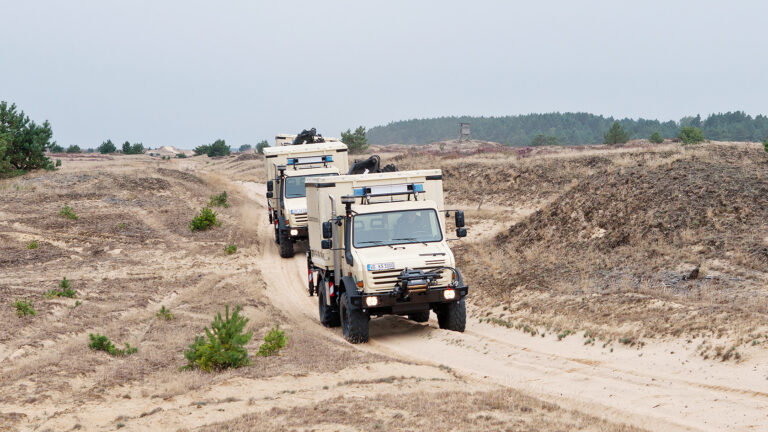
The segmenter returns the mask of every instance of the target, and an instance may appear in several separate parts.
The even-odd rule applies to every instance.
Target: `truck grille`
[[[368,288],[373,291],[391,291],[397,282],[397,277],[401,274],[404,269],[399,269],[385,270],[375,271],[371,271],[373,283],[374,285]],[[422,270],[426,272],[434,271],[436,269],[444,265],[445,261],[443,260],[431,260],[427,262],[429,266],[409,268],[415,270]],[[451,273],[446,270],[442,270],[442,276],[437,282],[436,286],[446,286],[450,281],[450,277]]]
[[[298,224],[307,224],[308,220],[307,214],[295,214],[294,217],[295,223]]]

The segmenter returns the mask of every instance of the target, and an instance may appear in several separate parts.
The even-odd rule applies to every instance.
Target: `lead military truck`
[[[300,145],[286,145],[264,148],[267,178],[266,184],[269,222],[274,225],[275,241],[279,247],[280,257],[287,258],[294,256],[294,242],[307,239],[307,209],[304,182],[309,177],[337,176],[348,171],[347,145],[337,141]]]
[[[465,297],[468,291],[447,242],[446,217],[452,213],[444,208],[441,170],[421,170],[316,178],[307,178],[306,183],[309,239],[308,264],[308,287],[310,294],[317,292],[320,321],[327,327],[341,326],[345,339],[353,343],[368,342],[370,317],[390,314],[405,315],[418,322],[428,321],[431,310],[436,313],[440,328],[464,332],[466,320]],[[457,238],[466,236],[463,211],[454,211]]]

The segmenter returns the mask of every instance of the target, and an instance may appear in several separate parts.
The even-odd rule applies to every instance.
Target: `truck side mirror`
[[[267,191],[270,192],[274,190],[273,180],[268,180],[266,184]]]
[[[461,238],[466,237],[467,233],[467,232],[466,228],[461,227],[456,229],[456,233],[457,237]]]
[[[465,225],[464,212],[456,209],[455,214],[455,226],[458,228],[464,227]]]
[[[272,191],[268,191],[267,193],[266,191],[266,198],[270,198],[269,199],[273,198],[273,193]]]
[[[330,239],[332,236],[332,222],[328,221],[322,223],[322,235],[323,239]]]
[[[332,240],[328,239],[321,241],[321,248],[325,250],[330,249],[332,249]]]

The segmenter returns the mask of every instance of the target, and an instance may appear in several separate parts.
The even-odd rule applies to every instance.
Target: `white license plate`
[[[367,264],[367,269],[370,271],[388,270],[395,269],[393,261],[388,263]]]

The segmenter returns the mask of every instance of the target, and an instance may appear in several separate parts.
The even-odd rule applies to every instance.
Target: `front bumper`
[[[402,298],[393,296],[388,293],[383,293],[367,294],[358,292],[354,295],[350,296],[350,300],[353,305],[361,308],[365,311],[373,315],[381,315],[394,314],[401,315],[428,310],[436,305],[454,302],[461,300],[468,294],[468,286],[464,285],[455,288],[450,286],[444,287],[433,287],[423,292],[410,292],[407,298]],[[376,307],[369,307],[365,305],[365,297],[376,297],[378,301]],[[443,291],[450,288],[454,290],[456,294],[454,298],[449,300],[444,298]]]

